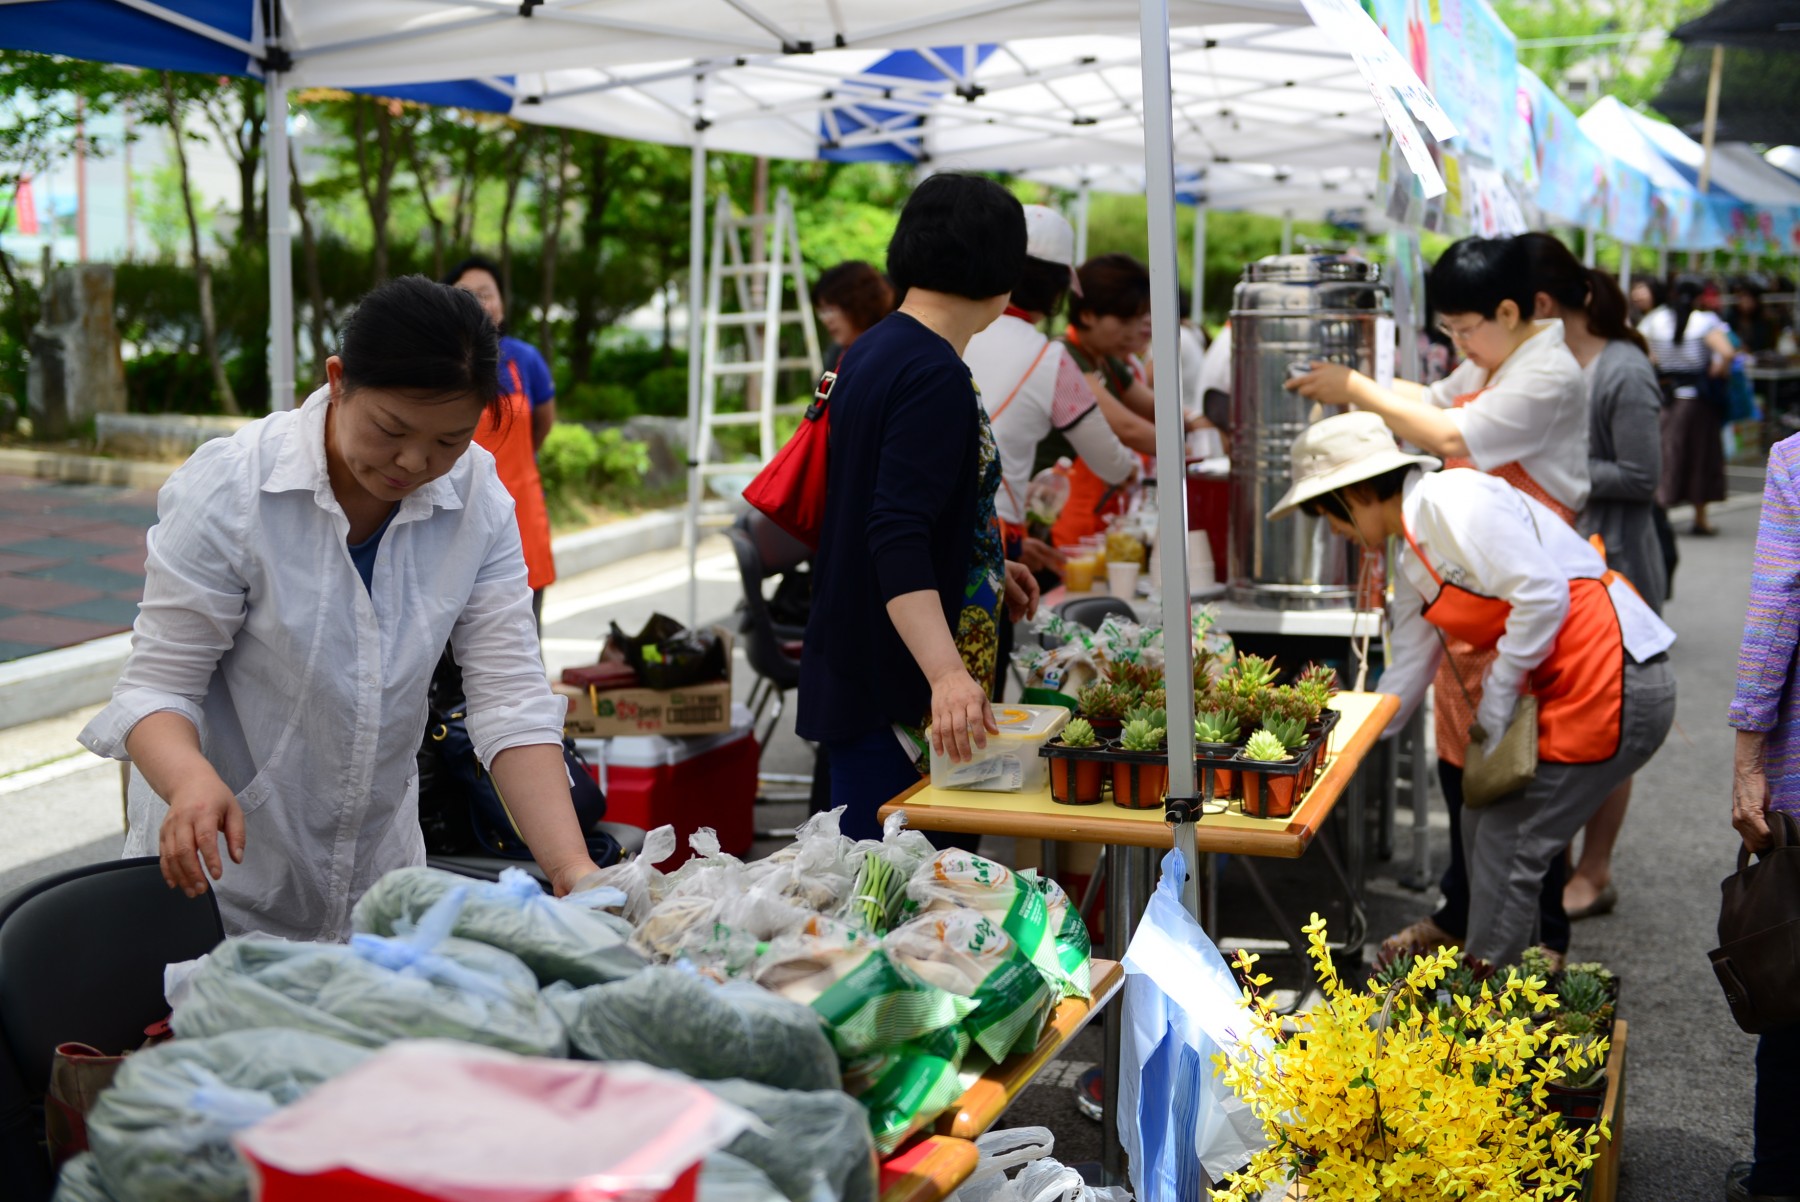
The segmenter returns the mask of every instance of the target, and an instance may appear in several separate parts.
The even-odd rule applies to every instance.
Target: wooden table
[[[1125,976],[1120,963],[1097,958],[1091,962],[1091,998],[1066,998],[1055,1008],[1036,1047],[989,1069],[972,1083],[959,1101],[936,1121],[935,1134],[927,1134],[901,1148],[881,1164],[881,1202],[939,1202],[961,1185],[975,1169],[978,1155],[972,1141],[990,1129],[1029,1083],[1078,1035],[1120,990]]]
[[[879,810],[882,821],[898,810],[906,811],[908,825],[916,829],[1160,849],[1171,849],[1174,839],[1161,809],[1132,810],[1112,805],[1071,806],[1054,803],[1047,788],[1029,793],[991,793],[937,789],[924,780]],[[1294,859],[1304,854],[1399,706],[1398,699],[1383,693],[1339,694],[1331,705],[1345,715],[1332,734],[1325,767],[1290,819],[1246,818],[1236,802],[1228,813],[1205,815],[1195,824],[1199,851]]]

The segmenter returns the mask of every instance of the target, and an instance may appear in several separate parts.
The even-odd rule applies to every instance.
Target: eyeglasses
[[[1492,319],[1480,318],[1461,327],[1453,327],[1446,321],[1437,322],[1437,328],[1442,334],[1456,342],[1466,344],[1479,328]]]

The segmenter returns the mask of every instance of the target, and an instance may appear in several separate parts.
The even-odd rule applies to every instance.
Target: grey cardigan
[[[1592,492],[1578,523],[1583,534],[1600,534],[1605,542],[1609,567],[1627,577],[1654,610],[1661,613],[1666,597],[1666,570],[1654,524],[1653,507],[1661,470],[1660,416],[1662,395],[1651,360],[1628,341],[1614,340],[1586,367],[1590,416],[1589,470]]]

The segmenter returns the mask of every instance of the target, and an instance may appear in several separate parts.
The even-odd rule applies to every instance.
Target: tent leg
[[[1597,267],[1598,233],[1594,227],[1589,227],[1584,231],[1583,247],[1584,251],[1583,258],[1584,266],[1591,269]]]
[[[1632,280],[1632,254],[1634,248],[1628,245],[1622,245],[1620,256],[1620,274],[1619,278],[1621,291],[1629,297]]]
[[[1204,329],[1203,314],[1205,295],[1205,281],[1204,277],[1207,246],[1207,211],[1203,203],[1196,203],[1194,213],[1193,248],[1191,303],[1191,315],[1197,329]]]
[[[1158,463],[1179,466],[1185,459],[1185,435],[1179,376],[1178,281],[1168,0],[1139,0],[1145,132],[1145,158],[1156,402],[1155,419]],[[1161,587],[1165,630],[1180,633],[1165,638],[1170,806],[1189,806],[1186,824],[1198,816],[1195,764],[1190,590],[1188,584],[1186,491],[1180,473],[1159,491],[1159,546],[1162,572]],[[1191,890],[1185,900],[1199,919],[1199,906]],[[1195,881],[1195,863],[1187,864],[1190,882]]]
[[[1703,196],[1708,193],[1712,174],[1713,151],[1716,134],[1718,107],[1721,88],[1724,46],[1715,44],[1711,61],[1704,115],[1703,136],[1703,158],[1697,181],[1697,189]]]
[[[705,484],[699,469],[701,429],[700,425],[702,358],[702,340],[705,243],[705,214],[707,155],[703,131],[696,130],[691,157],[690,208],[690,258],[687,344],[688,356],[689,452],[688,467],[689,481],[685,539],[688,563],[687,618],[690,629],[699,623],[698,602],[697,557],[699,535],[698,518]]]
[[[1294,226],[1293,215],[1291,211],[1283,213],[1281,232],[1281,254],[1286,255],[1291,254],[1293,250]]]
[[[1080,185],[1077,193],[1074,255],[1077,266],[1086,262],[1089,228],[1090,200],[1089,186],[1085,180]]]
[[[1660,282],[1666,282],[1669,275],[1669,254],[1667,246],[1659,246],[1657,252],[1656,269],[1657,277]]]
[[[290,179],[288,169],[287,90],[280,71],[268,70],[266,77],[265,127],[266,149],[264,157],[268,202],[268,264],[270,329],[268,355],[271,411],[293,409],[295,393],[295,353],[290,214]]]

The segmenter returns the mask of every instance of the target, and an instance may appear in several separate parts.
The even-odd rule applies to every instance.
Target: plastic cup
[[[1084,556],[1077,556],[1066,561],[1064,567],[1064,584],[1069,593],[1086,593],[1092,589],[1095,575],[1095,566],[1092,559]]]
[[[1129,562],[1108,562],[1107,567],[1107,577],[1110,591],[1113,596],[1129,600],[1135,596],[1140,572],[1139,564]]]

